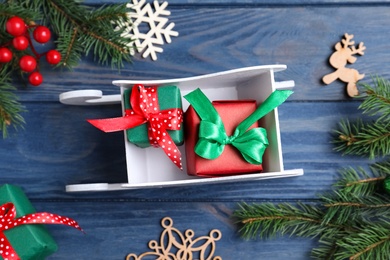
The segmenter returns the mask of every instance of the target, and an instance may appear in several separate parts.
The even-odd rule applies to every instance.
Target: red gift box
[[[187,166],[187,172],[189,175],[193,175],[205,177],[214,177],[259,172],[263,169],[261,164],[259,165],[249,163],[244,159],[239,151],[234,147],[230,145],[226,145],[223,152],[218,158],[211,160],[200,157],[195,153],[194,148],[198,139],[200,119],[198,115],[191,105],[184,115],[185,137],[185,146]],[[238,125],[257,109],[256,100],[230,100],[228,101],[216,101],[212,102],[223,122],[227,135],[231,136]],[[248,129],[259,127],[258,120]]]

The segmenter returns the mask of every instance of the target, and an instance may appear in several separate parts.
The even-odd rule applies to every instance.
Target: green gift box
[[[182,109],[181,93],[178,87],[174,86],[160,86],[156,88],[157,90],[157,100],[160,111],[177,108]],[[149,139],[148,132],[148,124],[145,123],[138,126],[132,128],[126,129],[126,132],[128,141],[138,146],[138,147],[145,148],[151,146]],[[167,130],[173,141],[177,145],[182,145],[184,141],[183,127],[178,130]],[[130,101],[133,86],[130,88],[125,90],[123,95],[124,101],[124,109],[132,109]]]
[[[58,247],[55,241],[44,226],[39,224],[28,224],[14,227],[10,229],[3,231],[8,240],[19,256],[23,260],[41,260],[55,252]],[[32,213],[36,212],[29,200],[24,193],[19,187],[7,184],[0,186],[0,205],[10,202],[14,204],[17,213],[16,217],[20,217]],[[1,255],[0,259],[3,259]]]

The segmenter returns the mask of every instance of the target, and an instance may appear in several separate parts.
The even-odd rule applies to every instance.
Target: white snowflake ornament
[[[136,47],[131,49],[140,53],[143,52],[142,57],[144,58],[151,56],[152,60],[157,60],[157,53],[162,53],[163,49],[159,47],[165,43],[171,43],[171,36],[177,36],[180,34],[172,29],[175,25],[173,22],[168,24],[168,18],[164,17],[170,15],[170,11],[164,9],[168,6],[168,2],[164,2],[160,5],[157,1],[153,1],[153,7],[148,3],[145,4],[146,0],[132,0],[132,3],[128,3],[126,7],[134,10],[127,13],[130,23],[128,24],[124,24],[125,28],[122,37],[131,39],[127,47]],[[144,33],[143,28],[147,28]]]

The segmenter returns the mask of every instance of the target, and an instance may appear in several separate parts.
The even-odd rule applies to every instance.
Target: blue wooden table
[[[231,217],[240,202],[256,203],[269,202],[317,202],[316,194],[329,190],[341,167],[367,165],[370,161],[350,156],[342,156],[333,150],[331,132],[342,118],[356,118],[361,114],[357,109],[360,102],[347,97],[344,83],[337,81],[327,86],[321,83],[321,78],[334,70],[327,61],[335,45],[345,33],[354,34],[356,43],[363,41],[367,49],[352,67],[367,75],[363,82],[370,82],[370,75],[381,75],[389,79],[390,57],[387,33],[390,22],[390,1],[363,1],[299,0],[285,1],[255,0],[242,1],[232,0],[202,0],[198,1],[170,0],[168,8],[171,12],[170,21],[175,22],[175,29],[181,34],[166,46],[156,62],[137,56],[119,72],[97,64],[90,58],[84,58],[73,71],[44,70],[45,83],[39,87],[20,88],[17,93],[28,112],[23,114],[26,120],[25,128],[0,141],[0,183],[9,183],[22,187],[38,211],[47,211],[75,218],[85,230],[86,235],[62,226],[47,226],[59,245],[59,250],[49,259],[124,259],[128,253],[141,253],[148,250],[147,242],[159,238],[161,230],[160,221],[163,217],[170,216],[179,230],[193,229],[196,235],[207,235],[211,229],[220,229],[223,237],[217,243],[216,254],[225,259],[309,259],[311,249],[317,241],[293,237],[282,237],[269,240],[243,240],[238,233],[238,228]],[[127,181],[122,133],[104,134],[87,124],[85,118],[106,118],[120,115],[120,105],[97,107],[66,106],[58,102],[59,93],[81,89],[101,89],[107,94],[116,94],[120,91],[110,83],[118,79],[158,79],[187,77],[243,67],[269,64],[286,64],[288,69],[275,75],[278,81],[295,80],[295,94],[279,107],[279,113],[285,169],[304,168],[304,176],[283,179],[181,187],[84,193],[65,193],[65,186],[69,184],[99,182],[119,183]],[[120,1],[88,0],[87,4],[96,5]]]

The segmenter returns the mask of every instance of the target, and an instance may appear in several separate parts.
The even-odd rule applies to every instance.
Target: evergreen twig
[[[63,57],[62,65],[69,67],[75,66],[79,61],[82,54],[87,55],[92,51],[96,61],[102,64],[107,64],[110,62],[112,67],[119,68],[123,66],[123,61],[131,61],[130,49],[123,41],[122,33],[124,29],[117,28],[117,25],[128,21],[126,4],[121,4],[105,6],[95,9],[81,5],[77,1],[61,0],[42,0],[45,15],[47,16],[54,31],[58,35],[57,46]]]
[[[334,149],[337,151],[343,152],[343,154],[353,154],[355,155],[368,156],[371,160],[377,156],[384,156],[390,153],[390,124],[388,123],[379,121],[367,123],[363,122],[361,119],[357,119],[354,123],[350,123],[349,120],[342,120],[339,125],[340,129],[334,131],[339,137],[333,142],[338,146]]]
[[[368,84],[361,84],[364,88],[364,100],[358,109],[362,109],[364,114],[367,114],[371,116],[379,116],[378,121],[390,122],[390,81],[387,80],[381,77],[376,77],[373,79],[375,88]]]
[[[332,193],[319,196],[322,201],[321,205],[297,203],[296,206],[286,203],[275,205],[271,203],[255,204],[249,204],[243,203],[239,205],[239,209],[234,212],[234,216],[241,226],[240,232],[244,238],[253,238],[257,237],[264,238],[273,237],[278,234],[286,234],[319,239],[319,246],[312,249],[312,257],[316,259],[335,259],[340,260],[348,258],[353,259],[385,259],[384,255],[388,256],[389,250],[384,253],[379,251],[388,248],[390,232],[390,196],[379,193],[386,175],[381,175],[377,172],[372,171],[368,172],[362,169],[358,172],[354,172],[349,169],[341,173],[341,179],[337,185],[338,189]],[[369,189],[355,188],[361,185],[371,185]],[[357,186],[353,189],[344,189],[350,185]],[[377,229],[382,232],[372,232]],[[363,179],[358,179],[359,175]]]
[[[4,139],[8,134],[7,128],[11,125],[16,129],[20,127],[25,123],[23,118],[20,113],[24,111],[24,108],[19,102],[17,97],[14,92],[16,90],[10,83],[10,73],[6,66],[11,66],[7,64],[0,66],[0,130],[3,134]]]
[[[388,220],[382,219],[381,224],[373,223],[368,223],[360,228],[358,232],[351,233],[339,240],[337,244],[342,249],[337,252],[335,259],[344,259],[349,258],[350,260],[361,259],[389,259],[390,245],[390,224]]]
[[[362,84],[365,90],[359,98],[364,98],[364,100],[358,109],[364,110],[361,112],[374,118],[369,122],[364,122],[361,118],[351,123],[349,120],[342,120],[339,125],[339,129],[334,131],[337,136],[334,142],[336,145],[335,150],[348,154],[367,156],[371,159],[376,157],[385,156],[390,154],[390,81],[380,77],[373,78],[374,87],[368,84]]]
[[[4,29],[6,22],[11,16],[20,16],[26,23],[30,25],[36,22],[51,28],[53,36],[57,45],[56,48],[61,54],[62,58],[62,62],[56,65],[71,68],[77,65],[83,56],[87,56],[93,53],[94,60],[103,65],[109,64],[113,67],[118,68],[122,67],[124,62],[131,62],[131,52],[125,39],[121,35],[125,28],[117,25],[124,24],[130,24],[126,13],[130,11],[126,7],[126,3],[118,4],[106,5],[96,8],[82,4],[77,0],[0,0],[0,26],[3,30],[0,30],[0,46],[8,45],[12,38]],[[14,88],[11,84],[11,74],[19,71],[18,61],[21,56],[25,55],[28,51],[21,51],[13,52],[14,57],[11,63],[4,66],[0,66],[1,73],[0,78],[0,129],[3,133],[3,137],[7,136],[7,129],[11,124],[16,128],[22,125],[25,122],[20,114],[23,110],[14,93]],[[25,73],[19,72],[23,79]]]
[[[332,233],[341,228],[341,226],[328,223],[325,226],[322,222],[323,212],[315,206],[299,203],[296,207],[287,203],[275,205],[271,203],[257,204],[251,205],[244,203],[240,205],[240,210],[235,211],[234,215],[237,219],[243,225],[240,231],[245,238],[254,238],[258,236],[262,238],[272,237],[279,233],[283,235],[287,233],[303,237],[315,237],[322,233]]]
[[[390,130],[390,107],[389,103],[390,91],[390,83],[382,78],[375,78],[376,89],[365,85],[366,92],[365,99],[359,107],[364,113],[376,118],[369,123],[358,120],[352,123],[344,119],[340,124],[340,129],[335,131],[337,135],[335,142],[337,146],[336,150],[346,154],[361,155],[373,158],[382,157],[383,161],[373,164],[368,170],[361,168],[346,168],[340,172],[341,176],[334,186],[334,191],[319,195],[320,203],[315,205],[299,203],[295,206],[287,203],[276,205],[270,203],[260,204],[241,204],[239,209],[234,212],[235,217],[241,226],[240,232],[244,238],[254,238],[258,236],[262,238],[273,236],[277,234],[286,234],[319,239],[319,246],[311,251],[311,256],[316,259],[334,259],[338,260],[347,259],[353,260],[358,259],[390,259],[390,192],[388,184],[390,180]]]
[[[335,191],[331,194],[326,194],[320,196],[323,201],[323,204],[327,209],[324,215],[323,222],[326,224],[330,222],[342,225],[348,222],[352,223],[358,220],[365,219],[371,219],[379,216],[386,217],[390,217],[390,198],[376,193],[372,194],[359,195],[349,192]]]

